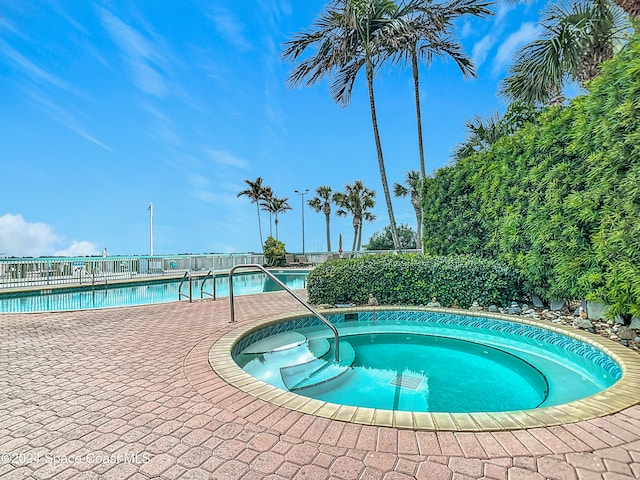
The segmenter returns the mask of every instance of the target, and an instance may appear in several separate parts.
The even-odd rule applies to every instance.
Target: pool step
[[[246,348],[242,353],[247,354],[260,354],[271,353],[281,351],[290,350],[307,342],[307,338],[303,335],[297,332],[291,331],[288,331],[273,335],[258,341]]]
[[[290,391],[294,392],[325,384],[338,378],[348,372],[355,359],[355,351],[349,342],[342,340],[340,342],[340,360],[337,364],[333,359],[335,352],[333,347],[327,352],[323,358],[309,364],[304,368],[296,368],[295,370],[281,369],[283,381]]]
[[[329,350],[329,345],[324,346],[321,342],[313,342],[313,346],[303,335],[293,332],[285,332],[267,338],[252,345],[243,351],[241,356],[250,359],[243,365],[243,370],[255,377],[274,386],[287,390],[287,386],[283,381],[280,369],[312,364],[319,361],[315,352],[325,352]]]

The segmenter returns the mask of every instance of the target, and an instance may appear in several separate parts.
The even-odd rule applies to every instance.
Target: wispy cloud
[[[16,65],[20,70],[34,81],[40,84],[50,86],[55,86],[67,91],[73,91],[72,87],[66,82],[55,75],[46,71],[24,56],[10,46],[5,41],[0,41],[0,51]]]
[[[528,22],[522,24],[518,30],[510,35],[502,44],[499,48],[493,63],[493,68],[492,70],[494,74],[499,74],[506,64],[512,60],[514,54],[520,47],[536,38],[539,34],[539,26],[532,22]]]
[[[164,57],[152,42],[143,33],[136,30],[105,9],[99,9],[99,13],[105,28],[123,53],[125,60],[129,67],[135,84],[142,92],[162,98],[167,95],[168,89],[162,70],[165,63]]]
[[[226,165],[242,169],[248,169],[248,162],[242,159],[227,151],[223,150],[209,149],[205,149],[204,151],[207,155],[214,163],[222,165]]]
[[[26,94],[38,104],[43,112],[51,118],[88,141],[110,152],[113,152],[112,148],[101,141],[91,134],[87,132],[85,128],[81,126],[81,123],[76,116],[65,110],[49,100],[38,94],[33,90],[29,90]]]
[[[289,0],[282,0],[280,1],[274,1],[260,2],[259,5],[262,12],[262,17],[265,23],[271,31],[277,31],[277,25],[281,24],[283,17],[291,15],[292,9]]]
[[[222,39],[227,41],[234,45],[238,49],[244,51],[251,49],[251,42],[248,40],[243,31],[243,26],[241,22],[227,10],[219,5],[215,5],[210,16],[214,24],[214,28]]]
[[[486,59],[491,49],[495,46],[503,32],[506,24],[506,18],[509,12],[515,9],[515,5],[507,2],[501,2],[495,15],[492,22],[490,32],[474,45],[472,51],[472,60],[476,68],[479,69]]]
[[[497,37],[494,33],[490,33],[482,38],[480,41],[475,44],[472,50],[472,61],[476,68],[479,69],[486,59],[490,50],[491,50],[497,41]]]

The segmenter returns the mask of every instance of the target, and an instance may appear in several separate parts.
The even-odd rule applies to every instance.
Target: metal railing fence
[[[55,257],[23,258],[0,258],[0,289],[32,287],[51,285],[106,283],[104,281],[137,279],[150,277],[181,276],[187,271],[192,272],[227,271],[236,265],[262,263],[264,259],[262,254],[239,254],[181,255],[155,256],[119,256],[97,257]]]

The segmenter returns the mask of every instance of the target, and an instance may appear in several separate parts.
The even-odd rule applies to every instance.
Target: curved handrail
[[[295,298],[300,303],[306,308],[317,318],[328,327],[332,330],[334,336],[335,350],[335,361],[340,362],[339,349],[339,334],[337,329],[328,319],[318,312],[306,302],[295,294],[291,289],[261,265],[257,264],[240,264],[231,268],[229,272],[229,288],[230,310],[230,322],[235,322],[234,298],[233,291],[233,274],[237,269],[244,268],[250,268],[257,269],[261,271]]]
[[[201,290],[200,294],[201,292],[200,298],[203,299],[205,294],[213,298],[213,300],[216,300],[216,282],[215,273],[213,270],[209,270],[202,280]],[[213,284],[213,288],[212,293],[206,292],[204,290],[205,283],[208,278],[212,278]]]
[[[190,299],[189,300],[190,304],[192,301],[192,279],[190,271],[186,271],[180,282],[178,290],[178,300],[180,301],[183,296]],[[186,279],[190,280],[189,281],[189,295],[181,293],[182,286]]]
[[[96,272],[97,270],[98,274],[102,274],[105,284],[105,288],[107,288],[108,284],[107,276],[106,276],[97,266],[93,268],[92,273],[92,287],[95,286]]]

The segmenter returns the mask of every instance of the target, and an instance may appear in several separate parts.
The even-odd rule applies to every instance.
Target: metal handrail
[[[215,272],[211,270],[209,270],[202,280],[202,282],[200,294],[200,298],[203,299],[205,294],[213,298],[213,300],[216,300],[216,285]],[[212,293],[206,292],[204,290],[205,283],[208,278],[212,278],[213,284],[213,288]]]
[[[96,270],[98,274],[102,274],[104,279],[105,289],[108,287],[108,280],[106,274],[104,274],[97,266],[93,268],[92,273],[92,288],[95,284]]]
[[[180,301],[183,296],[189,299],[189,302],[192,303],[192,277],[190,272],[186,271],[180,282],[178,290],[178,300]],[[189,283],[189,295],[184,294],[181,292],[182,286],[185,281],[188,277]]]
[[[335,361],[340,362],[339,349],[339,334],[337,329],[328,319],[318,312],[306,302],[298,296],[288,287],[281,281],[261,265],[257,264],[243,264],[232,267],[229,272],[229,290],[230,312],[230,322],[235,322],[235,311],[234,306],[233,283],[232,278],[235,270],[243,268],[251,268],[260,270],[268,277],[279,285],[291,295],[317,318],[332,330],[334,336],[335,350]]]

